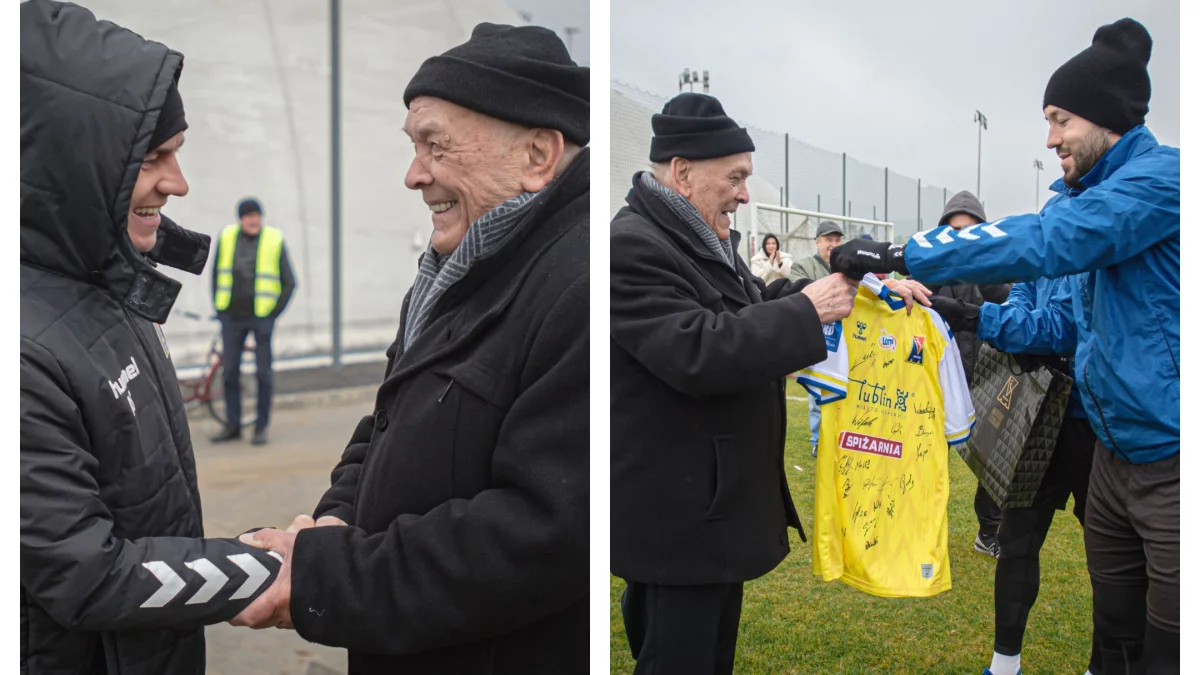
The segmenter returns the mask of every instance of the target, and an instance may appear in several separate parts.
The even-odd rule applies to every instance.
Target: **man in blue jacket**
[[[945,226],[913,237],[906,246],[855,240],[832,251],[831,268],[848,276],[897,271],[929,283],[993,283],[1080,275],[1052,310],[1041,313],[1039,329],[1075,345],[1075,374],[1090,424],[1099,437],[1090,482],[1084,537],[1093,587],[1095,632],[1104,658],[1103,675],[1126,672],[1179,672],[1179,337],[1180,149],[1160,145],[1144,124],[1151,89],[1147,70],[1152,40],[1142,24],[1127,18],[1097,30],[1092,45],[1057,69],[1045,90],[1044,111],[1050,127],[1047,145],[1060,156],[1065,177],[1051,186],[1058,194],[1040,213],[1016,216],[956,232]],[[995,319],[986,304],[978,315],[982,326]]]
[[[1069,496],[1074,496],[1073,514],[1084,526],[1090,473],[1097,436],[1090,428],[1079,387],[1072,387],[1067,412],[1048,468],[1030,507],[1003,509],[1000,519],[998,541],[1003,553],[997,562],[994,584],[995,628],[993,658],[984,675],[1016,675],[1021,672],[1021,648],[1030,611],[1037,600],[1040,587],[1040,552],[1057,510],[1064,510]],[[972,334],[1002,351],[1016,354],[1025,368],[1043,364],[1071,375],[1074,371],[1073,351],[1076,341],[1070,316],[1063,310],[1069,307],[1071,286],[1080,282],[1079,276],[1056,279],[1044,279],[1014,285],[1003,305],[985,302],[981,305],[939,294],[930,298],[933,308],[946,319],[956,336]],[[1102,674],[1099,647],[1094,635],[1087,675]],[[1061,313],[1058,321],[1047,320],[1046,313]],[[1069,333],[1054,332],[1053,328],[1065,328]]]

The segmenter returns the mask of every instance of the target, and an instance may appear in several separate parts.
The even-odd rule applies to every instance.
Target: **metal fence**
[[[904,242],[914,233],[935,226],[948,200],[958,190],[931,186],[886,167],[877,167],[840,153],[821,149],[787,133],[772,132],[753,126],[751,120],[737,120],[747,127],[755,143],[754,172],[749,184],[752,202],[777,204],[794,209],[894,223],[893,237]],[[650,116],[659,112],[671,96],[655,94],[615,80],[611,84],[611,181],[610,210],[613,215],[622,207],[634,173],[649,167],[649,147],[652,136]],[[810,255],[816,251],[812,241],[818,219],[761,209],[757,210],[759,235],[776,234],[792,256]],[[852,237],[867,233],[878,239],[886,234],[883,227],[843,221],[846,236]],[[750,209],[744,205],[736,214],[734,228],[749,232]],[[745,237],[742,255],[748,258],[751,251],[749,237]]]

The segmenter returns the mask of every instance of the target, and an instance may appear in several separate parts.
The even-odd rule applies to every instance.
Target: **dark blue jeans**
[[[230,428],[241,428],[242,406],[240,380],[241,362],[247,335],[253,331],[256,346],[255,351],[257,387],[258,388],[256,429],[266,429],[269,421],[273,389],[271,340],[274,326],[274,318],[233,318],[221,315],[223,350],[225,399],[228,418],[227,423]]]

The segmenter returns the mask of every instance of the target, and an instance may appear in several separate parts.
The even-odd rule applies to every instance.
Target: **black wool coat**
[[[313,516],[341,517],[350,527],[313,528],[298,533],[293,562],[291,613],[298,633],[307,640],[349,649],[350,674],[467,674],[526,675],[588,672],[589,441],[588,256],[589,157],[586,149],[554,183],[526,229],[494,256],[482,261],[439,300],[424,331],[405,352],[403,319],[373,411],[359,423]]]
[[[636,177],[625,206],[611,225],[611,569],[618,577],[648,583],[684,585],[747,581],[769,572],[789,553],[787,526],[803,530],[786,483],[783,461],[785,422],[785,376],[826,358],[825,342],[817,311],[801,290],[811,281],[776,280],[767,288],[738,257],[736,273],[706,248],[701,239]],[[735,251],[740,236],[732,232]]]

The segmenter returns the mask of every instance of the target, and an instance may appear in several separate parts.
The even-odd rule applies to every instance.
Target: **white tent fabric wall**
[[[791,135],[756,128],[749,119],[735,118],[748,129],[755,143],[754,174],[748,184],[752,201],[832,214],[843,214],[843,155],[815,147]],[[918,181],[889,170],[886,177],[886,210],[885,205],[885,170],[847,157],[845,171],[845,216],[894,222],[896,239],[904,241],[919,229],[928,229],[936,223],[944,207],[944,197],[958,192],[922,184],[918,209]],[[611,82],[611,141],[612,145],[610,210],[613,215],[624,205],[634,172],[649,168],[649,146],[653,135],[649,119],[670,99],[615,80]],[[758,214],[760,238],[771,232],[780,238],[785,249],[797,257],[815,254],[814,237],[816,224],[812,219],[760,210]],[[881,238],[882,228],[845,223],[846,234],[851,237],[866,233]],[[748,234],[749,209],[745,205],[737,211],[734,228]],[[745,259],[751,254],[749,242],[744,240],[740,252]],[[787,182],[786,201],[781,188]]]
[[[241,197],[254,196],[263,202],[265,223],[283,229],[298,284],[292,303],[279,321],[274,342],[276,358],[329,352],[331,346],[330,79],[328,0],[89,0],[92,12],[182,52],[186,60],[180,86],[189,125],[188,142],[180,157],[191,194],[173,199],[163,211],[185,227],[215,236],[235,219],[235,205]],[[402,97],[406,84],[424,60],[466,40],[479,21],[522,24],[521,17],[502,0],[346,0],[341,3],[342,231],[343,349],[381,351],[395,338],[402,298],[415,277],[417,259],[429,240],[429,209],[402,184],[412,156],[412,145],[402,130],[405,113]],[[173,316],[164,328],[178,366],[200,362],[216,327]],[[211,315],[211,261],[202,277],[167,271],[185,284],[175,308]]]

